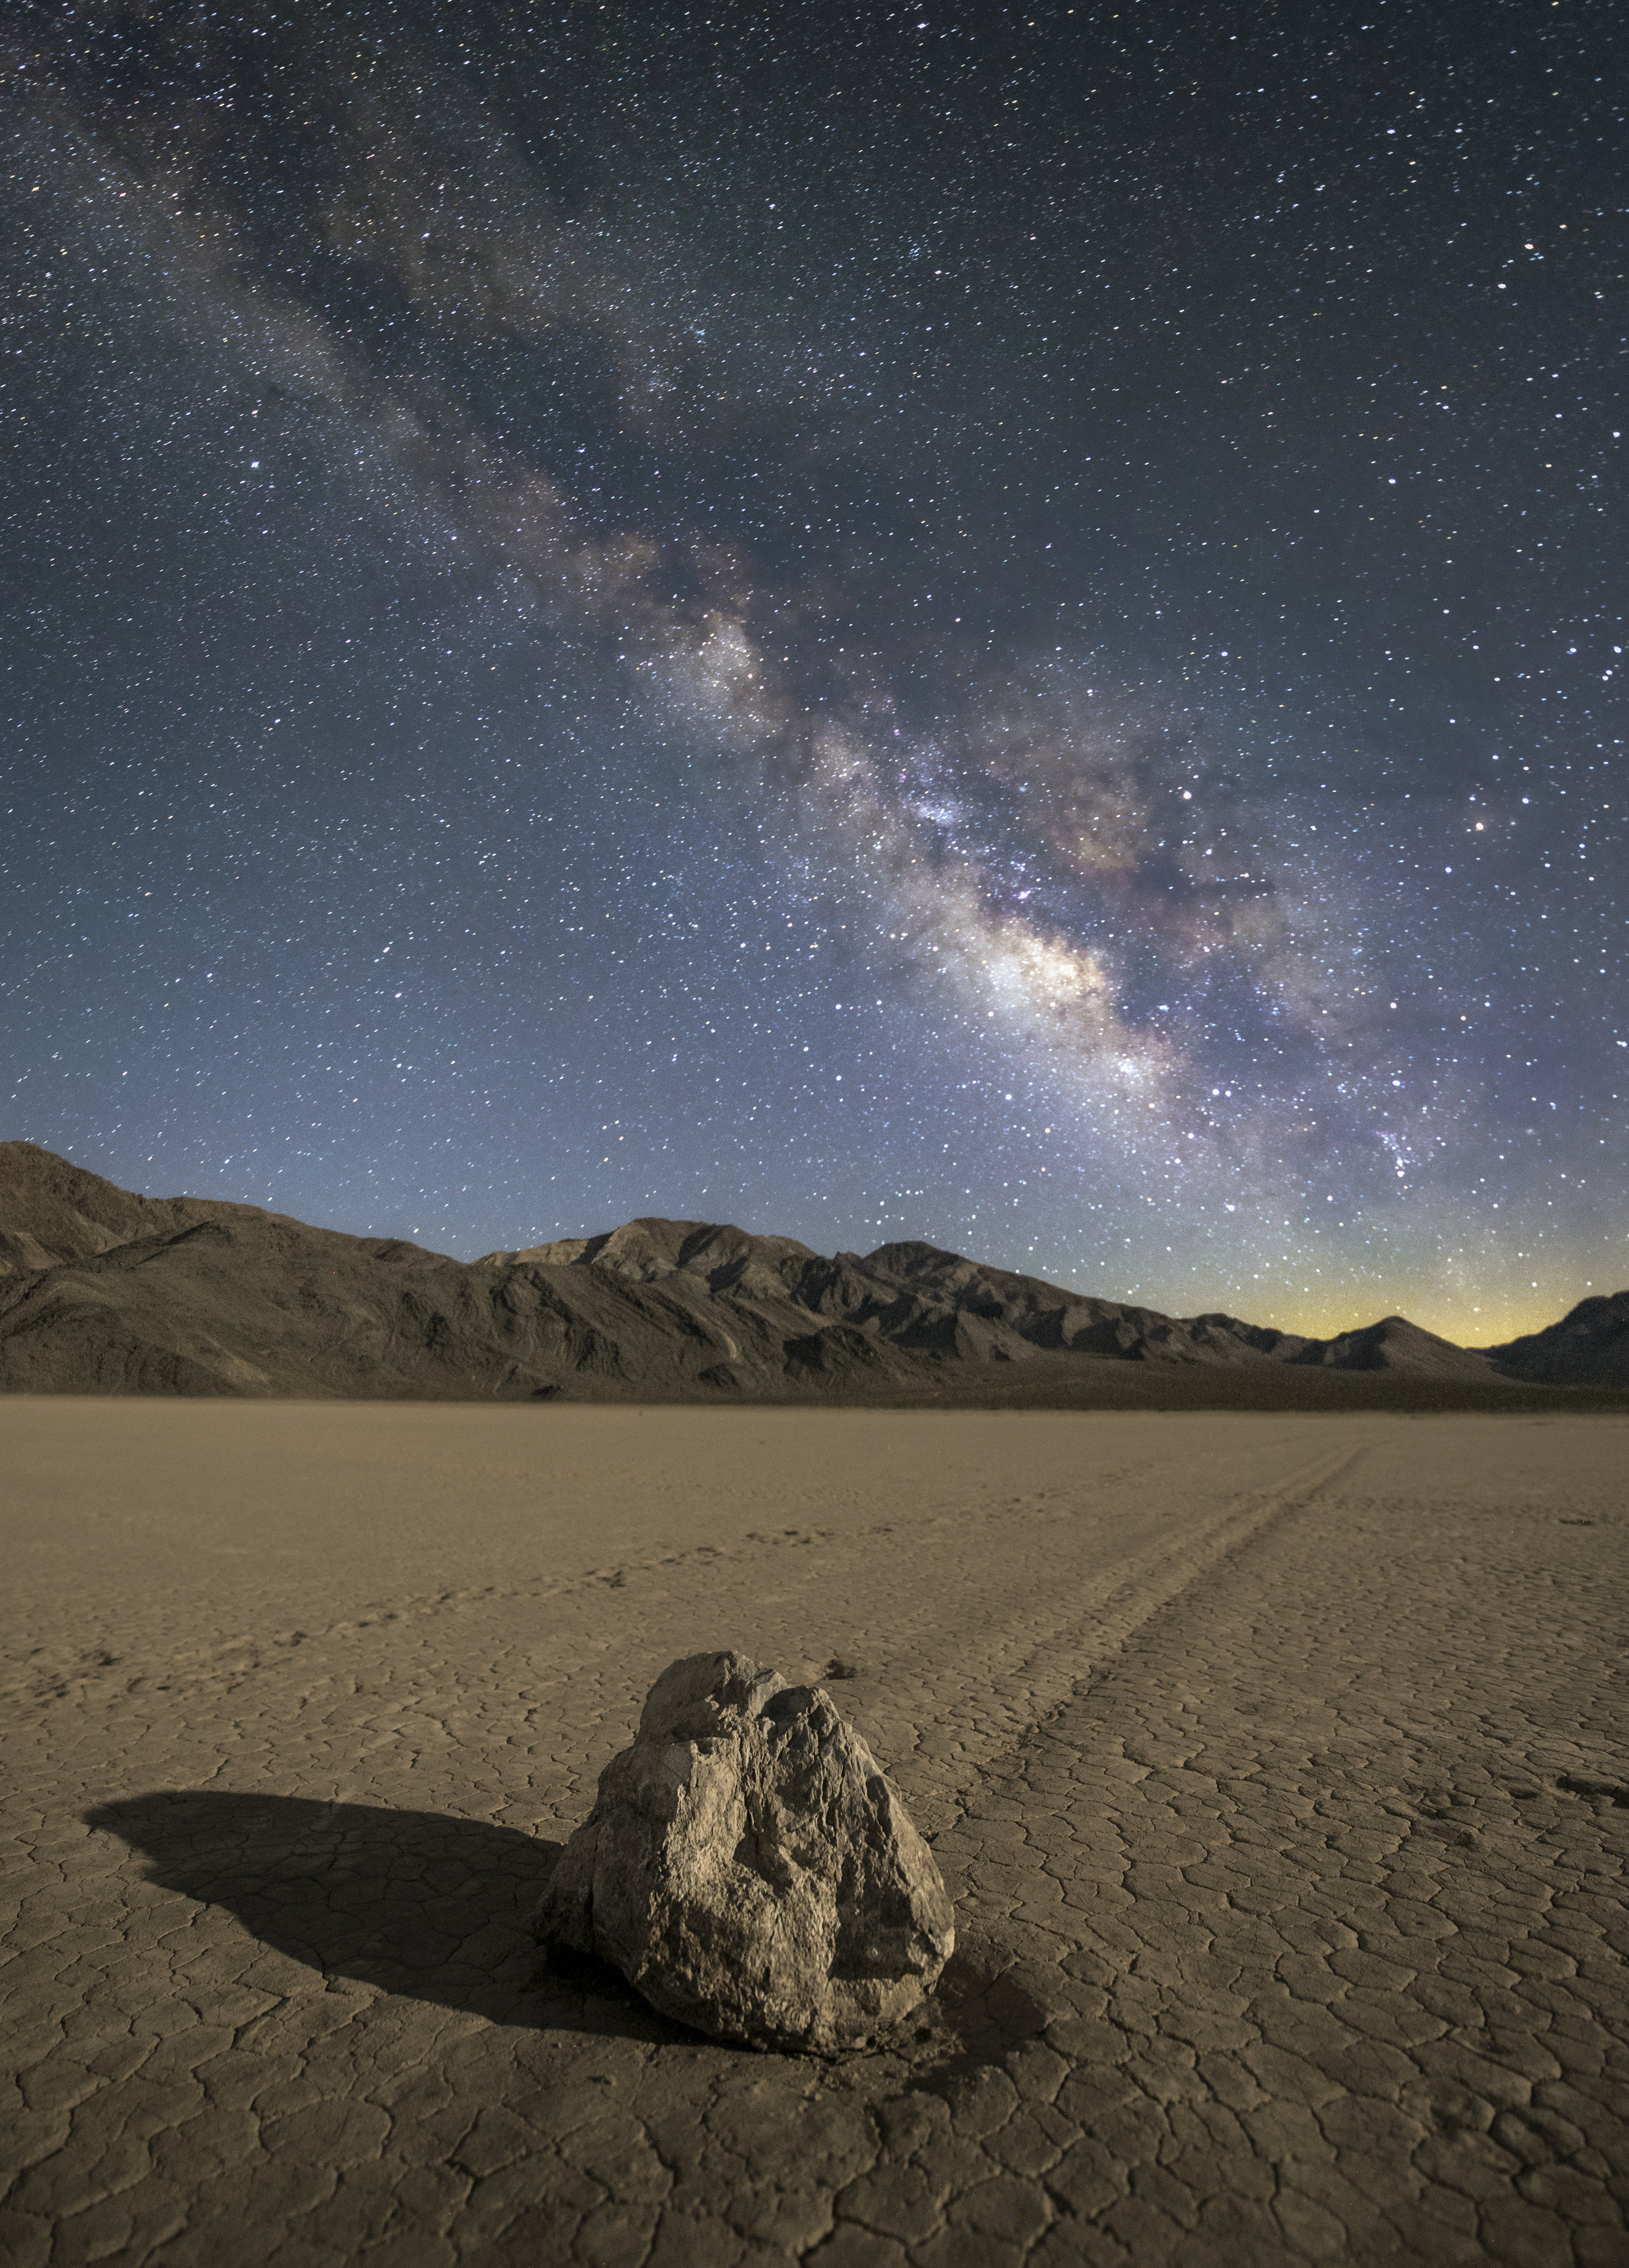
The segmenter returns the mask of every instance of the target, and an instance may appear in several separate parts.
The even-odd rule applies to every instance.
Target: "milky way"
[[[2,388],[5,417],[5,1127],[144,1190],[226,1195],[470,1256],[655,1211],[793,1233],[828,1251],[914,1234],[1110,1295],[1326,1329],[1396,1307],[1463,1340],[1495,1339],[1629,1278],[1623,646],[1621,33],[1606,7],[1087,11],[201,9],[41,9],[12,18]]]

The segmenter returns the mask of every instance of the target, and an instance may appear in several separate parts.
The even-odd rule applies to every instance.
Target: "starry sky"
[[[656,1212],[795,1235],[827,1252],[913,1235],[1111,1297],[1328,1331],[1395,1309],[1464,1343],[1493,1342],[1629,1281],[1625,392],[1625,18],[1610,0],[1042,7],[600,4],[225,7],[87,4],[7,11],[0,481],[0,1126],[148,1193],[225,1196],[468,1256]]]

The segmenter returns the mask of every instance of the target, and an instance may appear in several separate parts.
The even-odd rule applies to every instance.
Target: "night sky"
[[[657,1212],[796,1235],[826,1252],[915,1235],[1108,1296],[1328,1330],[1397,1308],[1463,1342],[1495,1341],[1629,1281],[1625,392],[1625,18],[1610,0],[1202,7],[449,5],[12,7],[5,18],[0,853],[0,1127],[148,1193],[226,1196],[468,1256]]]

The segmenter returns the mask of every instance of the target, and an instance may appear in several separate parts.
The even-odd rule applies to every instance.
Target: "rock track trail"
[[[15,1400],[5,1405],[5,2076],[0,2254],[11,2263],[338,2264],[822,2264],[822,2268],[1004,2268],[1005,2263],[1629,2262],[1629,1424],[1618,1418],[1173,1417],[140,1404]],[[597,1965],[541,1967],[525,1926],[541,1879],[667,1660],[717,1644],[822,1677],[901,1786],[958,1902],[959,1948],[927,2015],[887,2050],[829,2064],[717,2047],[655,2017]]]

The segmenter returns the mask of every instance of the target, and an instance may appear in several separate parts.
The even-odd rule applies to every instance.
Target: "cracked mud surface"
[[[4,1405],[6,1862],[0,2254],[14,2264],[786,2264],[857,2268],[1077,2262],[1629,2262],[1627,1425],[1620,1420],[445,1409],[16,1401]],[[733,1644],[799,1676],[823,1677],[903,1790],[957,1900],[960,1947],[926,2017],[883,2051],[832,2064],[721,2049],[665,2023],[594,1963],[541,1969],[525,1926],[539,1882],[656,1673],[678,1653]]]

